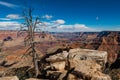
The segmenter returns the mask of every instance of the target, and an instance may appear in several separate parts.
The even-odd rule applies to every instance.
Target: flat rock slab
[[[19,80],[17,76],[12,76],[10,77],[1,77],[0,80]]]
[[[74,49],[70,49],[69,53],[69,57],[70,59],[81,60],[91,60],[95,61],[99,64],[103,66],[107,61],[107,52],[105,51],[92,50],[88,49],[83,49],[78,48]]]
[[[105,51],[101,51],[95,50],[85,49],[78,48],[74,49],[70,49],[70,51],[69,52],[65,51],[62,52],[55,55],[53,55],[46,59],[47,61],[52,62],[58,61],[65,60],[68,58],[70,59],[81,60],[92,60],[96,62],[102,66],[104,66],[107,61],[107,52]]]

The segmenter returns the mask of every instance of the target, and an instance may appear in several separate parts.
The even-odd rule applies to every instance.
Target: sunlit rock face
[[[64,51],[61,53],[56,54],[56,55],[51,56],[45,60],[50,61],[64,60],[68,58],[71,59],[84,60],[92,60],[96,62],[102,66],[104,66],[107,61],[107,52],[103,51],[92,50],[88,49],[83,49],[78,48],[74,49],[70,49],[70,51],[69,52],[65,51]]]
[[[104,66],[107,61],[107,52],[103,51],[92,50],[88,49],[83,49],[78,48],[74,49],[71,49],[69,52],[69,56],[70,60],[71,58],[75,59],[84,60],[91,60],[95,61],[102,66]]]
[[[51,62],[51,66],[50,64],[49,68],[51,67],[52,70],[53,68],[59,72],[60,74],[59,79],[62,80],[64,77],[65,76],[68,74],[66,68],[65,70],[66,66],[67,64],[67,66],[70,70],[73,69],[71,72],[70,74],[69,72],[68,79],[71,80],[76,80],[80,79],[87,80],[111,80],[111,78],[107,75],[103,73],[102,72],[102,67],[104,67],[104,66],[107,61],[107,52],[103,51],[92,50],[88,49],[83,49],[78,48],[74,49],[70,49],[67,53],[67,51],[64,51],[60,53],[50,56],[46,59],[47,61]],[[50,72],[48,73],[53,73],[53,75],[56,75],[52,72],[56,72],[54,71],[48,71]],[[68,63],[67,61],[68,59]]]
[[[41,69],[45,71],[44,75],[46,79],[57,80],[77,80],[81,79],[86,80],[111,80],[111,78],[107,75],[103,73],[102,72],[102,67],[104,67],[104,65],[107,61],[107,53],[103,51],[92,50],[88,49],[74,48],[76,49],[65,50],[67,51],[61,50],[63,51],[57,52],[55,50],[55,54],[48,54],[45,58],[46,62],[49,62]],[[16,68],[17,69],[12,69],[5,72],[6,77],[7,76],[11,76],[12,74],[12,76],[17,74],[19,78],[19,79],[23,78],[24,75],[26,80],[27,77],[28,79],[31,77],[28,77],[26,71],[29,67],[18,68],[20,67],[18,66],[27,66],[20,63],[19,64],[19,65],[16,64],[11,67],[15,66]],[[5,60],[11,60],[11,56],[9,56],[5,58],[7,59]],[[27,61],[23,60],[25,63],[31,62],[31,61],[27,59]],[[32,75],[33,75],[32,70],[32,68],[29,73]],[[8,62],[7,64],[4,65],[8,65]],[[45,64],[45,62],[42,63]],[[17,79],[12,79],[15,80]],[[27,65],[29,65],[28,63]],[[4,80],[3,78],[2,80]],[[20,51],[19,52],[20,54]],[[13,57],[12,58],[13,60]],[[10,61],[9,63],[10,64]]]
[[[107,51],[108,55],[108,63],[111,64],[115,62],[120,51],[120,31],[103,31],[98,34],[97,35],[94,39],[89,42],[88,43],[85,47],[85,48],[90,49],[98,50],[103,51]]]
[[[67,58],[69,54],[67,51],[62,51],[64,52],[58,53],[55,55],[53,55],[46,59],[47,61],[54,62],[63,60],[67,59]]]
[[[74,68],[73,74],[80,77],[84,80],[111,80],[111,78],[107,75],[102,73],[101,66],[95,62],[91,60],[70,60],[70,67],[73,68]]]

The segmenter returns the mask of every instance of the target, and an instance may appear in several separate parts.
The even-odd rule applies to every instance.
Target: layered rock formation
[[[77,48],[75,49],[71,49],[67,51],[63,51],[58,53],[55,52],[54,54],[49,54],[45,55],[48,57],[44,57],[44,58],[46,62],[40,62],[39,66],[42,67],[42,74],[40,78],[54,80],[76,80],[80,79],[87,80],[111,80],[111,78],[107,75],[103,73],[102,72],[102,68],[103,68],[105,63],[107,60],[107,53],[103,51],[98,51],[94,50],[84,49]],[[34,69],[29,67],[30,64],[23,64],[25,60],[21,60],[20,62],[16,64],[11,66],[10,68],[5,70],[3,75],[1,76],[11,76],[16,75],[18,76],[20,80],[25,79],[30,77],[34,77]],[[26,61],[25,63],[27,63]],[[7,65],[6,63],[5,65]],[[22,55],[22,52],[21,53]],[[50,56],[47,56],[48,55]],[[7,58],[8,60],[8,57]]]
[[[48,65],[46,68],[47,69],[49,68],[53,70],[48,72],[48,76],[53,75],[55,76],[55,72],[59,73],[60,74],[56,76],[60,76],[57,78],[61,80],[63,79],[67,76],[66,80],[75,80],[79,79],[88,80],[111,80],[111,78],[109,76],[102,73],[102,66],[104,66],[104,65],[107,61],[107,53],[102,51],[98,51],[86,49],[81,49],[79,48],[75,49],[70,49],[70,51],[68,52],[64,51],[61,53],[56,54],[56,55],[51,56],[45,60],[49,61],[51,63],[49,67]],[[70,76],[68,75],[72,75],[72,77]],[[58,71],[53,71],[56,70]]]
[[[110,63],[114,63],[117,58],[117,54],[119,54],[120,50],[120,32],[114,31],[102,31],[104,32],[100,32],[95,39],[94,39],[90,42],[89,43],[86,47],[86,48],[98,50],[103,51],[107,51],[108,53],[108,62]]]

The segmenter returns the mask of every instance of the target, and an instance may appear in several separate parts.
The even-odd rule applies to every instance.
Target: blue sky
[[[33,15],[36,16],[40,16],[41,20],[45,25],[45,27],[42,25],[38,25],[41,27],[44,27],[40,29],[50,31],[64,32],[62,31],[67,32],[75,31],[73,32],[86,31],[94,31],[111,30],[115,30],[119,31],[120,29],[120,0],[0,0],[0,29],[15,29],[19,28],[20,24],[23,20],[22,19],[22,10],[27,7],[32,6],[34,9]]]

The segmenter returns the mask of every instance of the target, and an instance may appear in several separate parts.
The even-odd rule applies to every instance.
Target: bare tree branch
[[[37,23],[38,25],[38,19],[40,18],[36,17],[35,22],[34,21],[32,17],[32,8],[29,8],[28,11],[29,12],[23,11],[23,17],[24,17],[27,28],[28,28],[26,32],[27,32],[27,35],[24,39],[25,44],[28,44],[29,48],[26,50],[26,54],[28,51],[28,55],[32,54],[33,62],[35,68],[36,76],[37,77],[40,73],[39,69],[38,68],[38,59],[37,61],[38,58],[35,47],[34,38],[34,34],[36,26]]]

